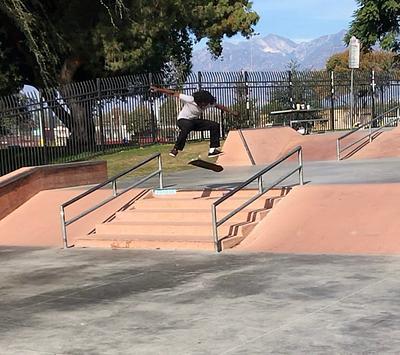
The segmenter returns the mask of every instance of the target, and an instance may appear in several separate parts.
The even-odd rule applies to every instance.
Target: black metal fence
[[[348,130],[399,104],[400,98],[400,76],[398,72],[391,73],[355,72],[353,90],[353,108],[351,109],[352,96],[349,73],[309,72],[212,72],[192,74],[183,81],[173,76],[154,74],[117,77],[76,83],[56,88],[43,90],[29,89],[19,94],[0,98],[0,176],[24,166],[29,166],[83,160],[108,151],[157,143],[172,143],[177,135],[176,118],[180,108],[177,99],[151,93],[148,88],[152,84],[176,89],[189,94],[200,89],[208,90],[216,97],[218,102],[239,112],[238,118],[211,109],[206,112],[205,117],[221,123],[221,132],[224,137],[231,129],[288,125],[293,116],[276,111],[308,108],[314,119],[320,119],[324,125],[315,124],[313,130]],[[193,132],[189,138],[193,140],[207,138],[207,132]]]

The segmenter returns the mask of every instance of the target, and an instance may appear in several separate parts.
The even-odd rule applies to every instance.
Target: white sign
[[[359,67],[360,53],[360,43],[358,39],[354,36],[352,36],[350,40],[349,47],[349,68],[352,69],[358,69]]]

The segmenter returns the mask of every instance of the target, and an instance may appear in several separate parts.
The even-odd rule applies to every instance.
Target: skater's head
[[[216,102],[216,100],[214,96],[208,91],[204,90],[200,90],[200,91],[195,92],[192,94],[195,102],[199,107],[204,108],[210,105],[214,105]]]

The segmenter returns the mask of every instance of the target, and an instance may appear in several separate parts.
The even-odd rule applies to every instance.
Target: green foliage
[[[147,105],[141,105],[138,107],[127,116],[127,130],[131,135],[146,134],[151,133],[152,121],[152,116],[151,111]]]
[[[161,153],[164,172],[172,172],[190,169],[194,167],[186,163],[191,159],[198,157],[200,152],[207,152],[209,144],[208,140],[201,142],[196,142],[188,141],[183,151],[179,153],[179,158],[175,159],[170,157],[169,153],[173,146],[170,144],[155,144],[138,148],[132,148],[99,156],[92,160],[107,160],[107,168],[109,177],[114,176],[132,166],[136,165],[155,153]],[[132,176],[140,176],[142,177],[151,173],[158,169],[157,160],[153,160],[155,161],[145,165],[127,176],[127,178],[132,178]]]
[[[171,127],[169,126],[175,127],[176,125],[178,113],[179,113],[180,109],[177,98],[173,97],[167,97],[162,103],[159,112],[161,125],[165,127]]]
[[[362,48],[366,51],[370,50],[372,46],[379,42],[382,48],[389,51],[398,52],[400,51],[400,44],[399,40],[400,28],[399,20],[400,12],[400,2],[397,0],[357,0],[359,7],[355,12],[353,20],[345,39],[348,44],[352,35],[361,40]]]
[[[208,48],[215,57],[222,53],[222,40],[225,35],[229,37],[239,33],[246,37],[253,35],[253,26],[258,22],[258,16],[251,8],[251,3],[247,0],[106,0],[83,1],[79,0],[1,0],[0,5],[0,55],[0,68],[1,86],[15,91],[22,82],[27,82],[37,86],[48,86],[89,79],[99,76],[130,74],[141,72],[159,72],[170,62],[182,72],[189,73],[193,42],[208,38]],[[16,58],[16,68],[8,70],[6,66],[12,58]],[[1,41],[1,33],[7,33],[7,41]]]
[[[250,97],[249,88],[244,77],[237,83],[235,89],[235,95],[234,104],[230,108],[231,110],[240,113],[237,117],[225,113],[226,117],[225,122],[225,128],[227,132],[232,129],[236,129],[252,127],[256,127],[260,116],[256,100]]]
[[[373,69],[375,72],[375,77],[376,89],[379,90],[384,91],[385,87],[389,85],[389,78],[387,74],[399,68],[396,61],[396,57],[394,53],[386,51],[372,51],[370,52],[360,54],[360,68],[357,72],[364,72],[364,75],[369,75]],[[349,53],[347,49],[346,51],[332,55],[327,61],[326,66],[327,71],[335,71],[335,81],[337,85],[336,92],[340,94],[341,92],[346,90],[346,84],[349,79],[345,74],[349,74],[351,70],[348,67],[348,59]],[[364,85],[360,87],[358,82],[356,81],[354,87],[359,96],[365,96],[369,94]]]
[[[0,40],[0,95],[5,95],[9,93],[9,87],[13,87],[17,88],[20,87],[20,83],[22,78],[19,72],[17,67],[14,63],[10,61],[7,64],[7,58],[11,57],[10,49],[1,49],[1,38]]]
[[[58,34],[52,23],[47,15],[47,11],[40,1],[36,0],[29,1],[17,0],[1,0],[0,5],[0,46],[0,51],[4,53],[0,60],[0,67],[2,75],[9,76],[10,71],[3,68],[5,63],[13,63],[14,67],[11,71],[16,72],[19,78],[24,81],[30,83],[40,79],[40,84],[48,85],[54,83],[55,71],[58,59],[56,53],[59,52],[59,46],[62,46],[62,42],[56,40]],[[8,86],[12,89],[16,89],[12,82]],[[21,87],[21,82],[17,82],[17,86]],[[8,85],[3,83],[3,87]]]
[[[377,72],[386,72],[391,70],[396,69],[397,65],[395,58],[395,54],[391,52],[385,51],[371,51],[373,52],[361,53],[360,58],[360,70],[365,70],[369,71],[373,70]],[[332,55],[326,62],[326,68],[328,71],[343,72],[347,72],[351,70],[348,67],[348,51],[346,51]]]
[[[15,95],[9,98],[9,103],[12,99],[14,107],[13,109],[6,109],[7,114],[0,115],[0,135],[23,133],[21,134],[31,133],[34,129],[38,128],[39,123],[39,119],[38,112],[33,111],[28,109],[28,105],[31,103],[29,98],[22,95]],[[2,108],[2,103],[0,103],[0,111]]]
[[[300,103],[301,104],[309,104],[312,99],[313,93],[308,82],[307,83],[307,78],[304,74],[307,72],[299,72],[299,65],[295,62],[291,62],[290,65],[289,70],[291,73],[291,80],[292,84],[291,95],[293,99],[294,104]]]

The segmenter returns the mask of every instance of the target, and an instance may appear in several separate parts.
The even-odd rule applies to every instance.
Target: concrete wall
[[[0,220],[13,211],[40,191],[67,187],[78,186],[101,183],[107,179],[107,164],[104,160],[97,162],[82,162],[21,168],[7,175],[0,177]]]

